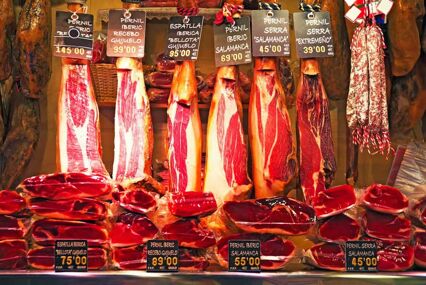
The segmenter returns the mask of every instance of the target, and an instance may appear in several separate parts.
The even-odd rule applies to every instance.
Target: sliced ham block
[[[93,221],[104,220],[109,215],[107,205],[103,202],[92,199],[85,198],[69,200],[48,200],[41,198],[33,198],[29,200],[28,207],[32,213],[46,218],[70,220]]]
[[[409,212],[411,217],[416,221],[423,227],[426,227],[426,196],[425,196],[421,198],[421,199],[413,201],[411,204]]]
[[[156,68],[158,71],[167,72],[173,73],[176,65],[176,61],[171,58],[167,57],[164,53],[162,53],[158,55],[156,59]]]
[[[377,267],[379,271],[404,271],[408,270],[413,267],[414,263],[414,247],[409,244],[408,242],[388,241],[377,240],[378,252],[377,251],[378,258],[378,262]]]
[[[308,250],[306,254],[310,263],[316,267],[322,269],[337,271],[346,271],[345,264],[345,252],[343,246],[335,243],[320,243],[322,244],[315,245]]]
[[[144,214],[153,211],[157,208],[157,202],[155,196],[150,192],[146,191],[142,188],[131,189],[125,190],[121,187],[117,187],[118,191],[114,191],[112,195],[115,200],[118,201],[120,206],[129,211],[137,213]]]
[[[410,240],[411,234],[411,221],[403,217],[387,214],[380,213],[368,210],[365,214],[363,218],[363,224],[366,234],[371,237],[384,240],[395,241],[406,241]]]
[[[230,220],[239,228],[244,231],[255,233],[265,233],[285,235],[299,235],[307,233],[316,222],[313,208],[303,203],[290,198],[280,197],[275,198],[240,201],[232,201],[224,203],[223,210]]]
[[[373,184],[366,189],[362,197],[362,203],[368,208],[375,211],[385,213],[392,214],[396,214],[401,213],[407,209],[408,205],[408,200],[406,196],[398,189],[390,186],[378,184]]]
[[[149,240],[154,239],[158,232],[158,230],[154,224],[145,216],[133,213],[124,213],[117,217],[117,220],[110,231],[110,239],[112,247],[125,247],[134,246],[146,243]]]
[[[155,103],[161,103],[166,104],[168,101],[169,96],[170,92],[170,89],[156,88],[149,88],[147,92],[148,97],[150,102]]]
[[[55,262],[55,247],[37,247],[28,251],[28,258],[27,256],[29,266],[34,269],[45,270],[53,270]],[[108,258],[106,249],[101,248],[88,248],[88,266],[89,270],[99,270],[105,268],[107,264]]]
[[[291,123],[286,104],[284,91],[281,83],[276,59],[272,58],[257,58],[255,61],[254,73],[249,106],[249,134],[252,157],[252,163],[254,186],[256,193],[256,198],[266,198],[278,196],[284,193],[284,188],[291,180],[296,172],[296,153],[295,149],[294,138],[292,134]]]
[[[279,270],[289,263],[295,255],[296,251],[295,245],[290,241],[274,235],[266,234],[256,234],[244,233],[242,234],[236,234],[225,237],[218,241],[216,255],[222,267],[227,268],[229,259],[228,252],[229,247],[228,242],[231,240],[259,240],[261,243],[261,270]]]
[[[313,207],[314,207],[317,218],[321,219],[342,213],[351,208],[356,204],[356,197],[354,189],[351,185],[340,185],[317,193],[317,196],[312,199]]]
[[[219,206],[225,201],[229,200],[244,199],[248,198],[252,185],[247,172],[247,146],[245,142],[242,117],[242,108],[238,83],[238,71],[236,66],[225,66],[218,69],[213,97],[210,109],[207,130],[206,153],[206,162],[204,180],[203,191],[213,193]]]
[[[172,193],[169,199],[168,206],[171,213],[176,216],[181,217],[186,217],[205,216],[210,214],[216,211],[217,207],[215,198],[212,193],[188,192],[182,193]]]
[[[112,253],[112,264],[115,268],[123,270],[146,270],[147,254],[146,247],[142,246],[133,246],[135,247],[117,248],[113,248]]]
[[[420,267],[425,268],[426,268],[426,231],[417,231],[414,236],[415,240],[415,264]]]
[[[99,112],[95,96],[88,64],[63,64],[62,69],[62,78],[58,103],[57,153],[58,171],[63,172],[78,172],[93,173],[109,175],[102,161],[102,152],[99,121]]]
[[[27,218],[19,218],[11,216],[1,215],[0,216],[0,241],[4,240],[23,239],[26,235],[29,229],[30,225],[30,220]]]
[[[22,240],[2,240],[0,243],[0,269],[3,270],[9,269],[10,270],[21,269],[25,269],[27,266],[27,257],[26,259],[27,251],[27,245],[26,241]]]
[[[205,271],[210,264],[209,262],[204,256],[200,256],[200,254],[197,254],[194,250],[188,249],[180,249],[179,252],[179,270],[182,271],[187,271],[191,272],[198,271]]]
[[[23,197],[18,194],[17,192],[9,190],[3,190],[1,191],[0,192],[0,215],[8,215],[16,213],[21,211],[25,208],[26,204],[26,203]]]
[[[109,178],[105,176],[96,174],[70,173],[58,173],[54,174],[42,175],[27,178],[17,187],[32,197],[38,197],[53,200],[62,200],[84,198],[97,197],[104,196],[110,193],[114,188]]]
[[[196,220],[178,220],[178,221],[168,224],[164,226],[161,232],[163,237],[167,240],[178,240],[181,247],[195,248],[199,248],[201,249],[210,247],[216,244],[216,240],[214,234],[210,231],[206,229],[202,228]]]
[[[173,73],[167,72],[166,72],[157,71],[149,73],[146,77],[146,79],[147,85],[158,88],[171,88],[172,84],[173,77]]]
[[[52,246],[55,244],[55,240],[88,240],[88,247],[98,247],[107,244],[109,240],[108,236],[108,232],[104,226],[91,223],[72,221],[45,219],[42,220],[38,220],[32,224],[32,238],[38,245],[45,246]]]
[[[322,240],[328,242],[333,242],[340,243],[353,240],[358,240],[360,236],[361,232],[361,228],[358,222],[354,219],[344,214],[340,214],[323,221],[320,225],[318,229],[318,237]]]

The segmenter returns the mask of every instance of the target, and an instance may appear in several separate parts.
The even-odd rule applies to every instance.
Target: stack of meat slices
[[[54,246],[56,240],[88,240],[88,262],[89,270],[99,270],[107,267],[107,249],[109,245],[109,237],[105,221],[109,215],[109,204],[103,201],[109,199],[113,186],[109,178],[102,175],[77,173],[58,173],[54,174],[36,176],[26,179],[19,185],[19,189],[29,196],[28,203],[28,208],[35,218],[31,228],[31,237],[33,246],[28,252],[28,264],[35,269],[51,270],[54,266]]]
[[[15,191],[4,190],[0,192],[0,269],[25,269],[27,265],[26,254],[27,256],[27,243],[25,239],[29,226],[30,221],[29,217],[25,215],[24,210],[26,206],[25,200]]]
[[[422,268],[426,268],[426,194],[418,199],[414,199],[410,206],[409,213],[411,218],[413,222],[417,227],[414,235],[415,253],[415,264]]]

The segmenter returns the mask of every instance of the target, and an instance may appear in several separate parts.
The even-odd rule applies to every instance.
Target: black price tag
[[[147,272],[179,272],[179,250],[178,241],[174,240],[150,240],[147,244]]]
[[[377,272],[377,245],[375,241],[349,241],[345,243],[346,266],[346,271],[353,272]]]
[[[57,11],[56,14],[56,25],[54,37],[54,56],[81,59],[92,59],[93,39],[93,15],[89,14],[80,14],[78,13],[74,14],[69,12]]]
[[[203,24],[203,16],[191,16],[185,17],[175,16],[170,19],[168,36],[166,48],[166,55],[176,60],[196,60],[198,56],[201,36]]]
[[[88,272],[88,244],[86,240],[56,240],[55,243],[55,272]]]
[[[334,57],[334,51],[332,31],[329,12],[317,12],[311,13],[303,12],[293,13],[296,41],[296,47],[299,58],[307,58],[330,57]]]
[[[261,256],[260,241],[256,240],[230,240],[228,244],[228,255],[229,265],[228,270],[234,272],[260,272],[261,270],[260,261],[261,263]]]
[[[144,56],[145,35],[146,27],[146,12],[139,10],[124,10],[121,9],[117,10],[110,10],[109,12],[107,50],[107,56],[112,57],[130,57],[143,58]]]
[[[223,66],[244,64],[252,62],[251,47],[251,42],[250,19],[247,15],[238,19],[235,19],[235,25],[223,24],[219,26],[214,25],[214,35],[215,57],[215,63],[217,67]]]
[[[253,56],[258,57],[264,56],[271,57],[290,56],[289,26],[289,12],[286,10],[280,10],[278,11],[252,11],[252,42]]]

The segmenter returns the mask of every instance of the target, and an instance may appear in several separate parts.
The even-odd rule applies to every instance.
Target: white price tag
[[[354,6],[350,9],[349,9],[345,15],[345,18],[352,22],[353,24],[357,19],[360,14],[361,14],[361,10],[355,6]]]
[[[375,2],[369,3],[368,8],[369,6],[369,13],[374,16],[378,15],[379,14],[380,14],[377,9],[378,2],[377,1]]]
[[[377,9],[379,12],[384,14],[387,15],[390,11],[393,6],[394,2],[391,0],[383,0],[378,4]]]
[[[353,5],[355,5],[353,4],[357,1],[355,0],[345,0],[345,2],[349,7]]]

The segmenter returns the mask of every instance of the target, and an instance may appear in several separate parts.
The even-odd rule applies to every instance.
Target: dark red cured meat
[[[33,197],[47,198],[53,200],[63,200],[81,198],[97,197],[109,194],[113,188],[109,178],[105,176],[96,174],[70,173],[55,173],[57,174],[40,175],[25,179],[19,186],[23,191]]]
[[[398,189],[390,186],[378,184],[373,184],[366,189],[363,195],[362,199],[362,203],[368,208],[375,211],[385,213],[393,214],[397,214],[402,212],[406,210],[408,206],[408,200],[406,196]]]
[[[141,188],[124,190],[122,187],[118,187],[119,191],[114,191],[112,195],[115,200],[118,201],[120,206],[127,210],[138,213],[143,214],[153,211],[157,208],[157,203],[154,195],[147,191]]]
[[[147,254],[146,247],[142,246],[133,246],[135,247],[117,248],[113,248],[112,253],[112,262],[113,266],[119,269],[126,270],[146,270]]]
[[[48,200],[40,198],[33,198],[29,200],[28,207],[32,213],[46,218],[70,220],[92,221],[103,220],[107,218],[108,212],[107,205],[103,202],[92,199],[84,198],[86,199],[60,200]]]
[[[171,194],[168,204],[168,208],[173,215],[180,217],[186,217],[203,216],[208,215],[216,211],[217,207],[215,198],[212,193],[190,192],[185,192],[183,193],[175,193]]]
[[[327,219],[322,222],[318,229],[318,237],[323,240],[327,242],[336,242],[336,243],[349,241],[354,240],[358,240],[361,232],[361,228],[358,222],[354,219],[344,214],[340,214]]]
[[[123,213],[118,217],[116,222],[112,227],[110,234],[111,245],[115,247],[125,247],[138,245],[143,244],[152,239],[158,234],[158,230],[154,224],[146,217],[142,215],[133,213]]]
[[[162,103],[166,104],[168,101],[168,100],[170,93],[170,89],[158,88],[149,88],[147,92],[148,97],[150,102],[155,103]]]
[[[53,270],[55,261],[55,247],[37,247],[28,251],[28,263],[31,268],[42,270]],[[102,248],[88,248],[88,266],[89,270],[99,270],[106,267],[108,259],[106,250]]]
[[[316,197],[312,199],[314,209],[316,214],[319,219],[324,218],[342,213],[352,207],[356,204],[356,197],[355,192],[353,186],[349,185],[341,185],[339,186],[333,187],[324,191],[318,192]]]
[[[385,214],[367,210],[363,218],[363,224],[366,234],[371,237],[380,239],[384,240],[399,241],[408,241],[411,236],[411,221],[405,218],[389,214]]]
[[[26,256],[27,254],[27,245],[26,241],[22,240],[4,240],[0,242],[0,270],[13,269],[25,269],[27,266],[27,260]]]
[[[0,214],[3,215],[8,215],[13,214],[19,212],[25,208],[26,207],[26,203],[23,197],[18,194],[17,192],[8,190],[4,190],[0,191]]]
[[[147,85],[154,87],[161,88],[171,88],[173,77],[173,73],[167,72],[161,72],[157,71],[159,72],[153,72],[149,73],[146,77],[147,79]]]
[[[13,216],[0,215],[0,240],[19,239],[20,239],[24,238],[30,226],[30,221],[29,219],[13,217]]]
[[[316,222],[314,211],[311,207],[303,203],[290,198],[282,197],[270,198],[253,200],[239,201],[231,201],[224,204],[223,209],[226,214],[235,225],[242,230],[255,233],[265,233],[287,235],[299,235],[307,233]]]
[[[268,234],[261,234],[243,233],[241,234],[236,234],[225,237],[219,240],[217,244],[217,252],[216,254],[222,267],[227,268],[228,266],[228,242],[231,240],[259,240],[261,243],[261,270],[277,270],[283,268],[294,256],[296,252],[296,246],[290,241],[274,235]]]
[[[426,196],[425,196],[417,201],[413,201],[412,205],[410,208],[410,216],[417,221],[424,227],[426,227]]]
[[[415,242],[415,264],[420,267],[426,268],[426,231],[417,231],[415,234],[414,238]]]
[[[207,248],[216,244],[216,240],[214,235],[210,230],[204,229],[194,220],[178,220],[178,221],[168,224],[164,226],[161,232],[164,239],[169,240],[178,240],[181,247],[196,248]]]
[[[163,53],[162,53],[158,55],[156,61],[156,68],[158,71],[167,72],[173,73],[176,65],[176,61],[169,57],[168,57]]]
[[[32,238],[38,245],[45,246],[52,246],[55,244],[55,240],[88,240],[88,247],[96,247],[104,245],[109,241],[108,232],[105,227],[96,224],[74,221],[43,219],[44,220],[39,220],[33,223],[32,230]]]
[[[320,243],[322,244],[315,245],[308,250],[306,254],[309,259],[310,263],[316,267],[323,269],[337,271],[346,271],[345,264],[345,252],[343,246],[335,243]]]
[[[186,249],[180,249],[179,252],[179,270],[182,271],[203,271],[207,269],[207,268],[210,264],[208,260],[203,256],[201,256],[194,251],[196,250]]]
[[[379,271],[404,271],[408,270],[413,267],[414,263],[414,247],[407,242],[390,241],[376,240],[378,251],[377,250],[378,262],[377,267]]]

